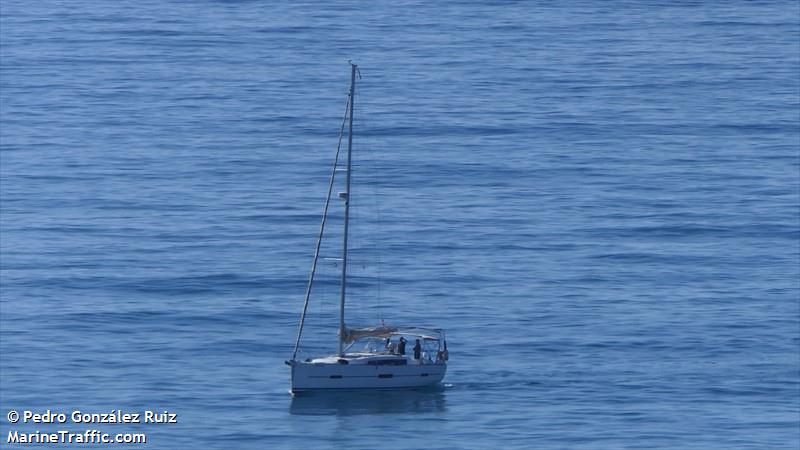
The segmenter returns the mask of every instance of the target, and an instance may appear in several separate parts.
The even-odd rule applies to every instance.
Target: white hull
[[[420,362],[409,358],[407,365],[342,364],[334,361],[317,362],[319,361],[305,362],[295,361],[292,365],[292,392],[312,390],[347,389],[373,389],[412,388],[429,386],[437,384],[444,378],[447,366],[443,363]]]

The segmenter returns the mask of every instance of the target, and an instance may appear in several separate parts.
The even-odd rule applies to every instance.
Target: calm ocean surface
[[[9,429],[148,432],[147,448],[244,449],[416,449],[551,448],[798,449],[800,436],[800,5],[795,1],[757,2],[415,2],[101,1],[1,1],[0,177],[0,436],[5,447]],[[289,397],[286,360],[290,356],[349,81],[348,58],[361,65],[354,154],[354,253],[364,257],[354,268],[351,324],[426,323],[447,329],[451,360],[445,385],[440,391]],[[5,416],[9,410],[169,410],[179,413],[178,425],[11,426]],[[332,349],[335,344],[335,285],[325,282],[312,306],[311,342]]]

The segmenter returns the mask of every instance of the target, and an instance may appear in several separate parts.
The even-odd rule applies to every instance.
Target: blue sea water
[[[65,429],[56,425],[10,425],[7,411],[175,411],[179,424],[67,426],[72,431],[148,432],[148,448],[283,448],[414,449],[553,448],[798,449],[800,436],[800,6],[796,1],[414,2],[107,1],[3,0],[0,4],[0,436],[5,447],[8,432]],[[444,387],[431,391],[290,397],[286,359],[290,357],[348,85],[349,58],[360,64],[354,149],[354,249],[366,258],[354,267],[352,323],[427,323],[447,329],[451,360]],[[335,284],[324,282],[310,309],[319,343],[335,340]]]

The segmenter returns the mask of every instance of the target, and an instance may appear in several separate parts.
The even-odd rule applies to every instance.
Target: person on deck
[[[416,341],[415,345],[413,349],[414,353],[414,359],[418,361],[421,357],[421,346],[420,339],[416,339]]]
[[[399,340],[399,342],[397,350],[399,355],[405,355],[406,338],[405,340],[405,338],[401,336]]]

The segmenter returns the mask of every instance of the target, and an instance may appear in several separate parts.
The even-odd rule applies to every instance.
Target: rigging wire
[[[368,169],[362,170],[362,173],[369,173],[369,183],[372,189],[370,197],[372,200],[371,205],[376,216],[372,234],[369,244],[375,256],[375,271],[374,276],[376,288],[377,308],[376,314],[379,323],[383,324],[382,291],[382,282],[383,284],[381,257],[379,238],[381,223],[380,201],[378,193],[380,166],[378,159],[379,152],[369,131],[373,125],[370,120],[369,111],[372,105],[368,102],[363,100],[357,91],[356,97],[360,102],[364,111],[359,117],[363,126],[361,127],[367,132],[363,133],[365,143],[364,147],[370,155],[371,159],[364,158],[364,160],[373,166]],[[362,90],[369,90],[369,83],[362,83]],[[375,98],[369,95],[365,98]]]
[[[332,170],[320,227],[310,274],[305,293],[304,304],[292,357],[293,362],[296,358],[304,325],[315,274],[319,257],[322,240],[330,204],[331,194],[333,189],[344,132],[345,125],[348,117],[348,113],[352,115],[349,106],[352,93],[348,93],[347,100],[347,104],[341,126]]]

